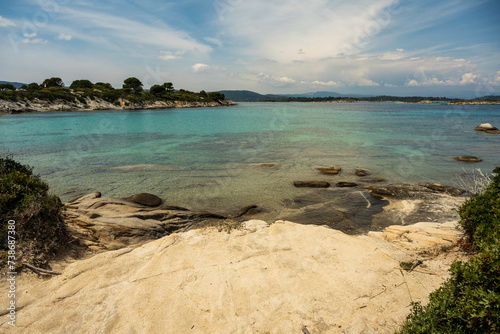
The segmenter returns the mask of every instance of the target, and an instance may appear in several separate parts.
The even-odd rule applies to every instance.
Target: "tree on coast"
[[[64,85],[64,83],[61,78],[57,77],[53,77],[51,78],[43,80],[45,81],[41,84],[44,88],[57,87],[63,87]]]
[[[141,81],[135,77],[131,77],[124,80],[123,89],[126,90],[132,90],[137,93],[143,91],[143,85]]]
[[[30,83],[28,86],[28,90],[37,90],[41,87],[38,84],[33,82],[34,83]]]
[[[161,95],[166,91],[165,87],[158,85],[152,85],[150,89],[150,93],[156,96]]]
[[[0,90],[10,90],[15,91],[16,89],[14,85],[10,84],[0,84]]]
[[[77,80],[73,81],[69,88],[72,89],[82,89],[89,88],[89,89],[93,88],[93,85],[91,81],[84,79],[80,80]]]
[[[172,83],[170,82],[166,82],[168,83],[164,83],[163,86],[169,94],[170,93],[174,92],[174,87]]]

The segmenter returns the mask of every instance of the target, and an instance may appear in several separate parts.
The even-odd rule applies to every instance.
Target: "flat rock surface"
[[[257,333],[303,333],[303,327],[310,333],[392,333],[401,325],[409,311],[410,300],[427,302],[427,296],[445,280],[450,263],[460,257],[456,252],[444,253],[434,258],[420,258],[421,251],[450,244],[459,237],[453,223],[429,224],[392,228],[362,236],[350,236],[327,227],[280,222],[269,225],[262,221],[246,221],[241,228],[228,233],[208,228],[173,234],[135,248],[127,248],[101,253],[87,259],[74,262],[63,269],[62,275],[41,280],[29,272],[17,278],[17,327],[8,327],[8,333]],[[421,259],[424,263],[411,272],[400,272],[400,262]],[[0,312],[0,328],[5,331],[8,319],[5,310]],[[7,294],[0,294],[0,305],[8,305]],[[1,280],[0,289],[7,291],[7,281]]]

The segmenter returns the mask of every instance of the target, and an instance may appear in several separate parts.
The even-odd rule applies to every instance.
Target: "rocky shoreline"
[[[382,211],[374,215],[369,233],[350,235],[317,223],[297,224],[287,221],[267,222],[253,218],[260,209],[253,204],[231,213],[196,212],[185,208],[170,205],[155,195],[143,193],[124,198],[102,197],[100,193],[89,194],[65,203],[65,220],[74,239],[69,249],[51,264],[52,273],[61,274],[55,276],[27,271],[17,277],[17,321],[12,333],[83,333],[94,332],[119,333],[125,329],[136,332],[191,333],[301,332],[308,333],[359,333],[363,332],[392,333],[402,324],[409,311],[410,301],[427,301],[429,293],[440,286],[448,276],[448,269],[452,262],[466,258],[455,246],[462,234],[456,229],[458,217],[456,210],[465,199],[460,189],[429,183],[408,185],[379,185],[353,191],[359,193],[366,191],[364,206],[371,207],[372,199],[387,202]],[[0,327],[6,327],[7,312],[0,313]],[[0,297],[0,303],[6,302],[6,294]],[[3,280],[0,288],[6,288],[7,281]]]
[[[112,103],[97,97],[91,98],[87,97],[80,100],[69,101],[60,99],[52,101],[39,99],[18,101],[0,100],[0,113],[8,113],[41,112],[72,111],[101,110],[131,110],[154,109],[187,108],[210,107],[233,106],[238,104],[230,100],[222,100],[209,102],[183,101],[177,101],[149,100],[142,102],[134,102],[120,97],[116,103]]]

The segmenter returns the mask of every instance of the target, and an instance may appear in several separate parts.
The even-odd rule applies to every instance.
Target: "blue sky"
[[[335,91],[341,93],[476,97],[488,94],[500,94],[500,0],[305,0],[185,0],[181,1],[149,0],[124,1],[110,0],[22,0],[18,1],[3,1],[0,10],[0,80],[26,82],[42,82],[46,77],[60,76],[67,85],[77,79],[109,82],[118,88],[128,76],[140,78],[146,88],[156,83],[173,82],[175,87],[193,90],[247,89],[262,93],[301,93],[317,91]]]

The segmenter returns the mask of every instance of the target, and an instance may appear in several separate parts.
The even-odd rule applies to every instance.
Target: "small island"
[[[61,111],[106,110],[131,110],[206,107],[233,106],[237,104],[232,101],[226,100],[224,94],[217,92],[209,92],[201,91],[197,93],[182,89],[176,90],[171,82],[153,85],[148,91],[144,90],[142,82],[134,77],[126,78],[121,89],[115,89],[111,84],[102,82],[93,83],[85,79],[73,81],[69,88],[65,87],[61,78],[53,77],[44,80],[42,84],[33,83],[16,88],[13,84],[0,84],[0,113],[44,112]]]

